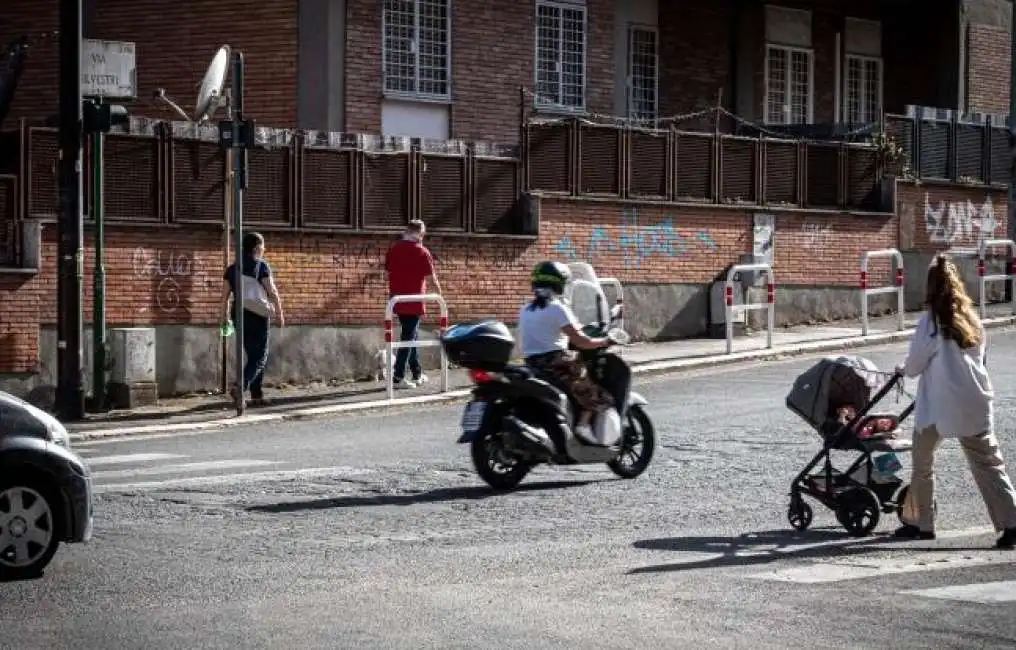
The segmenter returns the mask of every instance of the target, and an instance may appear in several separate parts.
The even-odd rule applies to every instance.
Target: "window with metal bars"
[[[628,49],[628,117],[637,120],[653,120],[657,118],[658,106],[658,64],[657,33],[655,29],[635,26],[629,28]]]
[[[802,124],[811,123],[813,119],[813,50],[785,46],[767,45],[765,65],[765,119],[768,124]]]
[[[385,93],[424,98],[446,99],[450,97],[451,62],[450,51],[450,0],[384,0],[383,19],[383,65]]]
[[[585,7],[563,3],[539,1],[536,6],[536,27],[535,31],[536,47],[535,60],[536,102],[537,106],[580,110],[584,110],[586,85],[585,74],[586,13]]]
[[[880,119],[882,104],[882,62],[881,58],[847,54],[846,59],[844,81],[845,121],[850,124],[860,124],[873,122]]]

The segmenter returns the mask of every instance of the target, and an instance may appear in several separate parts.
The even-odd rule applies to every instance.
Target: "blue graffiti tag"
[[[693,235],[679,233],[673,217],[667,217],[653,225],[639,225],[639,207],[629,206],[624,209],[619,237],[613,236],[608,228],[600,226],[593,229],[583,250],[570,236],[559,239],[554,249],[557,254],[571,261],[585,261],[591,263],[599,253],[620,252],[624,254],[624,263],[627,268],[639,268],[646,259],[655,256],[678,258],[688,254],[691,239],[697,241],[712,253],[718,252],[719,248],[708,231],[700,231]]]

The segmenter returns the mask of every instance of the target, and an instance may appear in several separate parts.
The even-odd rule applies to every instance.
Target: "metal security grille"
[[[773,124],[805,124],[811,122],[813,99],[813,54],[811,50],[779,46],[768,45],[766,55],[766,122]]]
[[[845,98],[846,102],[846,121],[851,124],[858,124],[877,121],[881,113],[882,87],[882,60],[877,58],[854,55],[847,55],[845,80],[846,86]]]
[[[629,31],[629,67],[628,78],[629,94],[628,117],[638,120],[655,120],[657,115],[658,61],[656,30],[632,26]]]
[[[585,105],[585,57],[586,15],[585,8],[555,3],[541,2],[537,4],[536,27],[536,75],[537,105],[582,109]]]
[[[450,94],[450,21],[449,0],[385,0],[383,18],[383,50],[384,88],[385,92],[437,98],[448,98]]]

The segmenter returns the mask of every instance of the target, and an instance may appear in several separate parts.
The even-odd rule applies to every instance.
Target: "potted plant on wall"
[[[873,176],[877,179],[882,206],[886,211],[891,211],[892,207],[893,185],[897,178],[909,181],[916,181],[916,176],[911,168],[906,151],[896,140],[893,136],[883,131],[872,134],[871,141],[875,154],[873,164]]]

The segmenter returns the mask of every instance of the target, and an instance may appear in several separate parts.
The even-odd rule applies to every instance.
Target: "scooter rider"
[[[591,425],[593,415],[613,405],[613,397],[587,375],[585,367],[568,349],[569,343],[581,350],[605,348],[610,344],[608,338],[591,338],[581,331],[582,326],[571,309],[561,298],[571,274],[568,266],[554,261],[543,261],[534,267],[531,277],[531,284],[534,296],[520,311],[518,323],[521,333],[521,347],[526,363],[538,376],[571,395],[580,408],[574,432],[589,441],[594,441]]]

